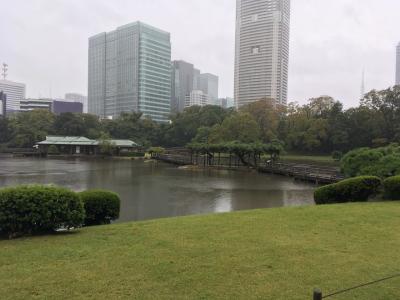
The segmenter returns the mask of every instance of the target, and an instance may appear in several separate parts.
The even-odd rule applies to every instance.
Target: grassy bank
[[[339,167],[340,163],[332,158],[331,156],[327,155],[300,155],[289,154],[281,156],[281,160],[284,162],[299,163],[312,164],[324,166],[335,166]]]
[[[387,276],[399,272],[400,224],[400,203],[381,203],[377,204],[351,204],[347,205],[260,210],[237,213],[161,220],[82,229],[77,233],[0,242],[0,294],[2,299],[120,299],[311,299],[311,292],[314,287],[319,287],[328,292]],[[399,278],[373,286],[331,299],[400,299]]]

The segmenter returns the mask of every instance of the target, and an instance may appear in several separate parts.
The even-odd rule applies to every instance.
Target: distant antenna
[[[361,99],[363,99],[365,95],[365,69],[363,69],[362,74],[361,92]]]
[[[6,79],[6,78],[8,74],[7,75],[8,69],[8,64],[4,63],[2,65],[2,76],[5,81]]]

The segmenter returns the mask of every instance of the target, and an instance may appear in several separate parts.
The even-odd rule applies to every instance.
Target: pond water
[[[70,188],[76,191],[101,188],[111,190],[119,194],[122,200],[120,222],[199,214],[226,212],[251,209],[287,206],[308,205],[314,204],[313,195],[315,185],[295,181],[291,178],[248,172],[206,169],[198,170],[185,169],[159,162],[135,160],[48,159],[30,158],[15,158],[8,156],[0,156],[0,187],[34,183],[47,184],[54,184]]]

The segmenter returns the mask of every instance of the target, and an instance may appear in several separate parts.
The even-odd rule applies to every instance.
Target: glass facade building
[[[218,88],[219,80],[218,76],[208,73],[201,73],[200,70],[196,69],[193,64],[180,60],[178,61],[173,61],[172,66],[172,83],[171,81],[172,96],[171,107],[172,113],[182,112],[188,106],[187,102],[188,97],[191,98],[191,93],[195,90],[194,96],[200,91],[207,97],[207,105],[218,105]],[[196,101],[189,101],[189,103],[196,103]],[[196,104],[191,104],[189,106],[192,106]]]
[[[158,29],[140,22],[136,22],[118,28],[113,32],[97,34],[89,39],[89,55],[88,106],[89,112],[104,118],[114,118],[125,112],[140,112],[158,122],[168,122],[171,110],[171,51],[170,34]]]

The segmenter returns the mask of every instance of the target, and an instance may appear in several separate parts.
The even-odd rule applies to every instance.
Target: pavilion
[[[98,140],[94,140],[83,137],[61,136],[47,136],[45,140],[36,144],[38,149],[42,153],[48,153],[51,146],[56,147],[57,151],[61,154],[78,155],[95,155],[100,154],[100,148],[101,142]],[[140,146],[136,143],[130,140],[112,140],[107,140],[115,147],[115,154],[119,155],[120,154],[126,152],[131,152],[138,149]]]

